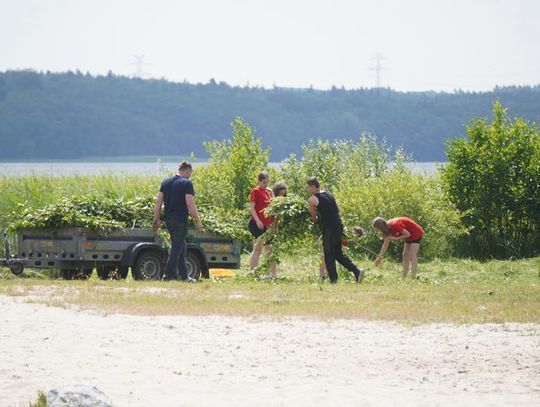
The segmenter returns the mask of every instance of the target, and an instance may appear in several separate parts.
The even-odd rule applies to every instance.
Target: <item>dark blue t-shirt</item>
[[[186,194],[195,195],[195,194],[192,182],[187,178],[177,175],[166,179],[162,182],[160,190],[164,196],[164,201],[165,209],[164,216],[165,220],[172,216],[178,218],[182,221],[187,223],[188,219],[188,210],[185,198]]]

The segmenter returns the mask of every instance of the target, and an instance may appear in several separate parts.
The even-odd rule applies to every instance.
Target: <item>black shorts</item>
[[[248,229],[254,238],[257,238],[261,236],[268,228],[266,227],[265,226],[263,230],[259,229],[255,221],[251,218],[248,225]]]
[[[422,239],[422,237],[418,239],[413,241],[406,241],[406,243],[417,243],[419,244]]]

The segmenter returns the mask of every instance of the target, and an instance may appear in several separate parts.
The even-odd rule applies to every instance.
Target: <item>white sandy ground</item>
[[[149,317],[103,314],[24,303],[24,298],[0,296],[0,406],[21,406],[35,399],[37,389],[45,390],[69,384],[94,385],[106,393],[117,406],[453,406],[540,406],[540,324],[469,325],[432,324],[410,327],[394,323],[357,320],[324,321],[295,318],[280,320],[258,318],[171,316]]]

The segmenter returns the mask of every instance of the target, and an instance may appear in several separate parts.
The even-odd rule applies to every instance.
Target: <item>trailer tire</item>
[[[14,275],[18,276],[22,273],[24,269],[24,265],[22,263],[16,262],[9,265],[10,270]]]
[[[202,273],[202,263],[197,253],[193,251],[188,251],[186,257],[187,273],[188,277],[193,278],[191,279],[199,280]]]
[[[96,271],[98,276],[100,280],[115,280],[126,279],[128,274],[128,267],[122,266],[116,265],[118,266],[100,266],[96,267]]]
[[[139,253],[135,261],[134,267],[132,267],[132,275],[135,280],[160,280],[163,272],[164,264],[163,257],[161,253],[155,250],[148,250]]]

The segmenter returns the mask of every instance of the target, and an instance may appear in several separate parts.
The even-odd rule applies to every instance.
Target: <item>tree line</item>
[[[129,78],[112,74],[96,76],[79,72],[53,73],[24,70],[0,72],[0,159],[73,159],[96,156],[171,155],[207,157],[204,142],[228,138],[231,120],[239,115],[256,128],[264,147],[271,147],[271,161],[280,161],[292,153],[299,153],[302,146],[312,140],[358,139],[363,132],[374,134],[380,140],[385,139],[391,147],[402,147],[418,161],[446,161],[445,146],[447,140],[463,135],[470,118],[488,116],[493,102],[498,100],[509,109],[509,114],[538,122],[540,117],[540,86],[496,88],[489,92],[400,92],[389,89],[347,89],[334,87],[330,90],[246,87],[234,86],[212,80],[205,84],[175,83],[164,80]]]

